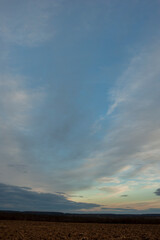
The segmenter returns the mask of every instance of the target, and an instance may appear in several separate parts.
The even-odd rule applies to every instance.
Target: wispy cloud
[[[29,127],[30,127],[34,136],[26,136],[23,131],[20,147],[17,147],[17,134],[15,142],[15,137],[9,133],[8,141],[12,142],[13,147],[9,144],[9,151],[2,151],[4,155],[12,149],[21,153],[20,157],[17,157],[17,153],[13,156],[15,160],[15,164],[26,163],[30,162],[26,157],[37,163],[38,171],[44,169],[45,164],[44,185],[51,189],[52,181],[56,191],[69,191],[90,188],[94,183],[100,188],[102,182],[118,183],[122,179],[127,180],[139,177],[146,178],[155,177],[159,175],[159,140],[160,126],[158,120],[160,116],[159,105],[159,78],[160,74],[159,67],[160,57],[158,44],[150,48],[144,49],[138,56],[133,58],[124,73],[117,81],[117,83],[112,91],[111,98],[113,105],[117,102],[117,98],[124,98],[113,109],[112,105],[108,108],[113,110],[110,114],[105,116],[101,125],[103,132],[100,141],[96,134],[90,134],[91,128],[85,109],[79,109],[78,97],[80,84],[71,79],[68,88],[68,82],[61,85],[54,83],[50,83],[47,92],[47,97],[43,103],[42,107],[37,110],[35,115],[32,115],[32,122]],[[29,116],[28,112],[33,108],[35,102],[36,94],[28,91],[16,85],[18,80],[14,81],[10,84],[6,77],[6,81],[1,84],[4,89],[2,95],[2,109],[7,104],[5,109],[7,120],[3,121],[3,127],[12,118],[11,125],[24,127]],[[110,124],[106,129],[105,120]],[[27,146],[29,153],[25,156]],[[8,165],[12,162],[4,160]],[[35,172],[37,167],[31,168]],[[28,141],[32,144],[26,145]],[[16,160],[21,158],[25,160]],[[5,97],[7,101],[3,101]]]
[[[116,184],[120,183],[120,180],[115,177],[101,177],[103,178],[99,178],[98,181],[98,182],[103,183],[116,183]]]
[[[92,154],[92,157],[88,159],[88,169],[91,168],[96,169],[96,174],[100,176],[107,177],[119,172],[121,170],[123,170],[121,176],[127,175],[128,178],[133,178],[142,174],[149,174],[148,177],[153,174],[153,169],[159,169],[159,164],[158,160],[160,156],[159,145],[159,140],[160,126],[158,120],[160,116],[159,105],[158,103],[160,98],[159,91],[160,84],[159,79],[160,74],[159,65],[160,59],[159,44],[155,44],[152,48],[145,48],[138,56],[133,58],[123,75],[117,80],[117,84],[111,94],[113,103],[109,108],[108,112],[112,115],[111,118],[112,122],[110,125],[111,131],[108,127],[100,153]],[[123,169],[129,165],[131,165],[129,169],[124,171]],[[106,115],[106,120],[108,121],[110,117]],[[103,128],[104,119],[101,127]]]
[[[112,98],[113,104],[108,108],[112,110],[108,116],[107,114],[100,125],[104,132],[104,139],[95,151],[93,150],[89,157],[85,159],[84,164],[77,169],[71,170],[66,174],[65,172],[63,177],[68,179],[72,178],[82,186],[84,182],[79,179],[83,178],[88,187],[91,186],[96,179],[103,179],[114,176],[126,180],[141,177],[146,179],[152,177],[153,175],[158,177],[159,173],[159,156],[160,158],[159,143],[160,126],[158,118],[160,118],[159,103],[160,96],[159,93],[160,84],[159,80],[160,74],[159,65],[160,59],[159,44],[153,44],[153,47],[146,47],[138,56],[131,59],[129,65],[121,77],[117,80],[117,84],[112,91]],[[110,122],[109,127],[105,128],[105,121]],[[124,100],[122,101],[116,100],[120,98]]]
[[[108,193],[117,194],[125,192],[129,190],[129,187],[127,186],[123,186],[120,185],[116,186],[107,186],[99,188],[99,190],[104,191]]]
[[[1,1],[0,16],[0,31],[1,39],[10,43],[16,44],[24,46],[35,46],[48,40],[54,35],[54,30],[51,26],[49,20],[54,14],[58,6],[57,1],[43,1],[39,0],[31,1],[32,0],[26,1],[21,1],[17,0],[13,2],[8,0],[6,1]]]
[[[0,181],[8,182],[10,178],[14,179],[16,181],[22,177],[22,182],[26,180],[26,176],[29,180],[31,178],[23,173],[28,173],[30,176],[30,169],[32,164],[36,163],[36,157],[33,152],[32,129],[32,125],[35,111],[39,105],[43,101],[44,95],[42,88],[36,89],[27,87],[27,83],[28,79],[21,75],[7,74],[1,74],[0,79],[0,109],[1,113],[0,120],[0,129],[1,133],[0,140],[1,162],[0,177]]]

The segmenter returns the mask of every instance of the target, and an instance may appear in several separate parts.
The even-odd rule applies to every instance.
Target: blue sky
[[[28,210],[64,211],[133,213],[142,212],[160,212],[159,196],[160,180],[159,176],[160,164],[160,112],[159,108],[160,94],[160,4],[158,0],[135,1],[101,0],[74,1],[42,0],[27,1],[19,0],[0,0],[0,113],[0,186],[1,192],[0,209],[26,210],[28,204],[33,208]],[[26,202],[29,197],[35,197],[36,205]]]

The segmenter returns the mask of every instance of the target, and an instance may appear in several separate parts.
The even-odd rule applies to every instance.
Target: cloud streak
[[[132,178],[147,174],[153,175],[153,169],[159,169],[159,160],[160,154],[158,146],[159,142],[160,125],[158,120],[160,116],[160,113],[158,104],[160,96],[159,95],[159,79],[160,73],[159,69],[160,55],[157,44],[152,48],[144,50],[140,55],[132,59],[127,69],[117,82],[117,84],[111,94],[113,103],[109,108],[110,116],[106,115],[105,119],[107,120],[111,119],[112,121],[110,128],[106,129],[106,134],[103,141],[101,151],[97,154],[93,153],[86,166],[92,169],[93,173],[95,168],[96,170],[95,174],[100,177],[108,177],[114,174],[118,174],[124,177]],[[104,129],[103,125],[105,120],[103,120],[101,127]],[[124,170],[126,166],[128,169]]]

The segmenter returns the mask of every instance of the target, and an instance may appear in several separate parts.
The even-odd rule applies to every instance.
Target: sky
[[[160,0],[154,0],[53,0],[0,0],[0,148],[0,210],[80,212],[85,213],[160,213],[160,94]]]

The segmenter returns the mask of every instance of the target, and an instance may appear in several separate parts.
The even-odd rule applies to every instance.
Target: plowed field
[[[148,240],[156,240],[160,239],[160,225],[134,224],[106,224],[84,223],[65,223],[43,222],[21,221],[10,221],[6,220],[4,221],[0,221],[0,239],[7,240],[62,240],[66,239],[71,240],[110,240],[114,239],[118,240],[141,240],[139,239]]]

